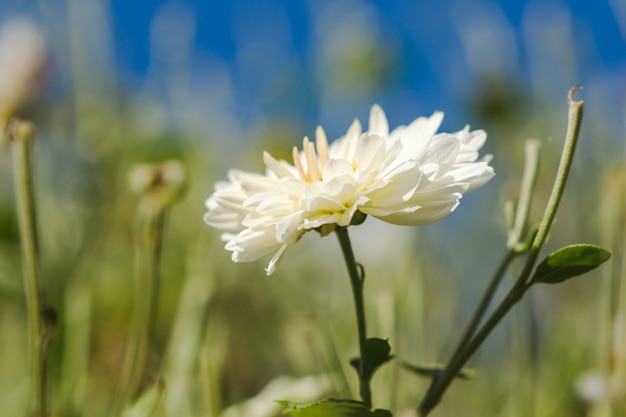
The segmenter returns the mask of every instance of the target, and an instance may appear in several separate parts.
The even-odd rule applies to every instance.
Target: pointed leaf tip
[[[531,281],[533,283],[537,283],[556,284],[595,269],[611,257],[612,252],[599,246],[587,244],[577,244],[564,247],[555,251],[546,257],[537,267]]]
[[[127,407],[122,413],[122,417],[150,417],[155,414],[161,402],[165,389],[165,384],[162,379],[158,379],[142,393],[140,397],[132,404]]]
[[[380,366],[393,358],[393,355],[390,354],[391,348],[387,340],[376,338],[370,338],[365,341],[365,356],[364,366],[362,370],[366,379],[370,380],[375,372]],[[350,360],[350,365],[353,366],[358,374],[360,371],[360,358],[354,358]]]
[[[434,378],[445,370],[445,365],[441,364],[412,364],[401,360],[399,362],[400,366],[420,376],[430,377]],[[464,380],[470,380],[475,378],[479,375],[477,370],[466,368],[462,368],[455,377]]]

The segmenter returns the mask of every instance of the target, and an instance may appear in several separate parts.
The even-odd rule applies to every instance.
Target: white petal
[[[367,197],[373,202],[367,209],[371,208],[385,207],[389,208],[401,205],[407,201],[412,195],[419,185],[423,175],[415,163],[411,166],[407,161],[407,169],[398,172],[385,181],[382,186],[372,191],[366,193]],[[363,211],[367,212],[365,208]]]
[[[345,136],[332,142],[329,147],[329,157],[332,159],[343,159],[347,161],[351,164],[354,162],[357,144],[362,131],[361,123],[355,119],[351,126],[349,128]]]
[[[335,178],[354,178],[354,172],[351,163],[344,159],[331,159],[325,166],[322,173],[322,177],[323,181],[327,181],[331,180]]]
[[[287,216],[277,224],[275,236],[277,241],[284,244],[295,244],[303,234],[299,231],[299,227],[303,222],[305,218],[303,210],[298,212],[294,213]]]
[[[439,134],[434,137],[428,150],[423,156],[422,163],[435,163],[441,166],[448,167],[453,165],[456,160],[457,155],[460,148],[460,144],[458,139],[456,136],[447,134]]]
[[[243,227],[242,224],[242,217],[232,212],[217,208],[206,213],[203,218],[204,222],[208,225],[222,231],[226,231],[235,233],[241,231]]]
[[[385,114],[381,107],[377,104],[374,104],[371,108],[369,121],[368,132],[374,134],[384,137],[389,136],[389,128],[387,119]]]
[[[403,149],[403,154],[406,159],[413,158],[418,158],[425,153],[430,145],[433,136],[440,126],[443,119],[443,112],[436,112],[428,118],[421,117],[417,119],[408,126],[402,126],[389,134],[392,139],[398,138],[402,141]]]
[[[385,150],[386,152],[385,140],[380,136],[373,134],[362,134],[357,147],[357,160],[359,169],[364,170],[372,168],[379,170],[386,156]]]
[[[265,269],[267,276],[269,276],[273,274],[276,270],[282,259],[282,257],[286,250],[288,246],[288,245],[284,244],[280,248],[274,255]]]
[[[429,207],[421,207],[411,212],[402,212],[392,213],[386,216],[375,216],[383,221],[394,224],[401,225],[418,226],[430,224],[442,219],[454,211],[459,203],[458,199],[443,203],[440,205]]]
[[[495,174],[494,169],[485,162],[475,162],[473,163],[461,164],[454,167],[447,175],[453,176],[456,181],[468,182],[469,186],[467,191],[472,191],[486,184]]]
[[[295,176],[296,172],[293,170],[289,169],[288,165],[283,161],[278,161],[271,156],[268,152],[264,152],[263,157],[264,162],[267,167],[277,178],[281,178],[291,176]]]
[[[346,207],[341,202],[334,198],[327,196],[318,194],[310,197],[307,197],[306,202],[306,207],[310,214],[315,214],[318,212],[330,213],[344,211]]]
[[[226,244],[225,248],[230,251],[233,251],[232,258],[233,262],[250,262],[261,258],[275,252],[282,245],[276,241],[274,231],[270,226],[265,228],[249,228],[244,230]]]

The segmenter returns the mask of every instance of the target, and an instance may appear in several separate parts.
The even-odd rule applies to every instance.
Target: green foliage
[[[534,240],[537,234],[538,228],[538,223],[530,227],[523,241],[517,243],[513,248],[516,253],[524,253],[528,252],[531,248]]]
[[[393,417],[389,410],[376,409],[372,410],[363,403],[358,401],[342,399],[326,399],[324,400],[308,403],[302,403],[286,401],[279,401],[277,402],[286,407],[285,413],[289,413],[295,417]]]
[[[537,267],[531,281],[533,283],[537,283],[556,284],[595,269],[611,257],[611,251],[598,246],[587,244],[577,244],[561,248],[547,256]]]
[[[165,390],[165,385],[162,380],[158,380],[151,386],[147,388],[137,400],[137,401],[124,410],[122,417],[149,417],[153,415],[159,406]]]
[[[374,373],[380,366],[393,358],[393,355],[390,355],[391,348],[387,340],[385,340],[378,338],[370,338],[365,341],[365,358],[363,370],[363,375],[368,382],[372,377]],[[350,365],[354,367],[357,373],[360,373],[360,358],[354,358],[350,360]]]
[[[445,365],[441,364],[413,364],[403,361],[399,361],[399,363],[403,368],[408,370],[420,376],[430,377],[434,377],[445,369]],[[465,368],[458,372],[459,373],[455,376],[460,379],[469,380],[476,378],[478,375],[478,371],[471,369]]]

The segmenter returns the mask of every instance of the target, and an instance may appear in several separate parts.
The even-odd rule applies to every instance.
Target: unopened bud
[[[41,73],[46,61],[46,50],[44,37],[33,24],[25,20],[16,20],[9,23],[0,28],[0,125],[3,131],[9,117],[11,117],[16,108],[23,102],[31,91],[36,78]]]
[[[157,200],[167,204],[172,204],[181,199],[184,194],[187,184],[185,171],[183,166],[180,162],[171,160],[158,165],[142,164],[136,166],[130,171],[129,178],[130,187],[135,193],[143,195],[152,200]]]

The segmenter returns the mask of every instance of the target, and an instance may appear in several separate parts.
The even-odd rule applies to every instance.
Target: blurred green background
[[[541,166],[531,219],[538,222],[551,187],[566,126],[566,92],[572,85],[584,85],[576,96],[585,100],[586,114],[571,178],[546,250],[577,242],[601,244],[615,251],[611,264],[562,286],[536,288],[470,362],[481,374],[475,381],[455,383],[434,415],[517,416],[607,416],[606,400],[611,399],[613,416],[626,416],[625,324],[622,320],[626,183],[624,126],[626,79],[626,4],[622,1],[447,1],[434,2],[341,0],[337,1],[129,2],[114,0],[5,1],[0,8],[0,28],[17,19],[29,19],[44,35],[48,54],[29,95],[12,114],[36,123],[36,180],[41,238],[44,301],[57,311],[60,321],[49,354],[50,407],[56,417],[108,415],[129,334],[133,301],[134,223],[138,197],[128,189],[128,172],[135,164],[177,159],[185,165],[191,183],[186,199],[170,211],[165,238],[157,319],[150,357],[150,370],[165,380],[167,393],[158,416],[272,416],[280,412],[273,400],[356,395],[359,387],[347,359],[357,355],[355,320],[347,276],[335,238],[308,234],[286,254],[278,273],[268,279],[263,272],[264,263],[232,264],[218,233],[202,224],[205,200],[230,167],[261,171],[263,149],[282,159],[321,123],[331,139],[342,135],[356,116],[366,125],[370,105],[380,103],[393,127],[440,109],[446,113],[443,130],[456,131],[466,124],[489,132],[484,152],[493,154],[496,177],[485,187],[464,197],[457,211],[439,223],[415,229],[388,225],[371,218],[352,232],[356,255],[367,271],[366,298],[370,335],[389,339],[395,355],[412,362],[445,362],[505,249],[504,201],[516,198],[523,164],[523,140],[536,137],[542,144]],[[0,415],[26,415],[28,397],[26,331],[19,248],[10,156],[6,145],[0,152]],[[428,384],[392,364],[381,370],[374,380],[374,405],[409,417]],[[20,51],[16,42],[5,55]],[[257,402],[245,402],[264,391]]]

